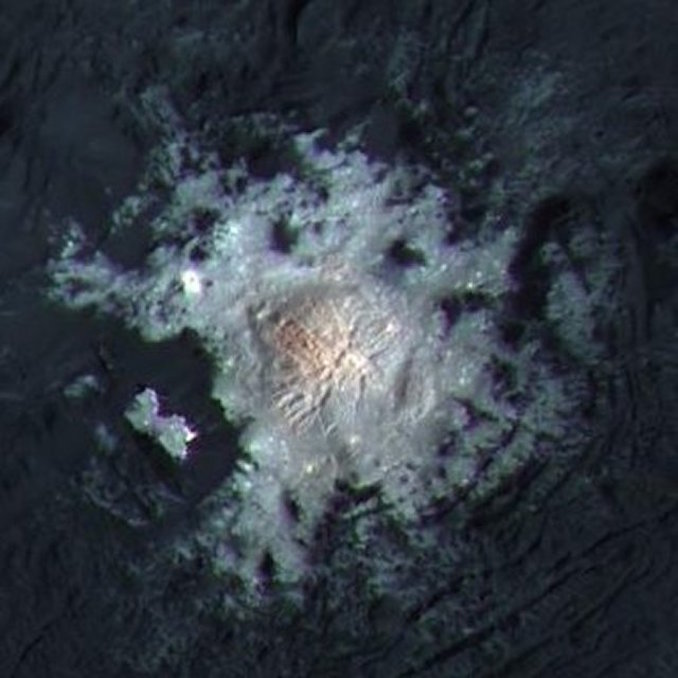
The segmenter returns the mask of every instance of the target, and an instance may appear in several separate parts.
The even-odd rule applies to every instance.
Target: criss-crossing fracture
[[[294,431],[302,431],[314,422],[328,405],[356,410],[367,390],[378,386],[381,376],[376,359],[387,348],[395,329],[395,323],[382,318],[377,322],[366,322],[364,302],[346,294],[337,298],[323,298],[307,301],[290,311],[278,315],[268,335],[268,342],[273,350],[276,360],[273,401],[275,406]]]

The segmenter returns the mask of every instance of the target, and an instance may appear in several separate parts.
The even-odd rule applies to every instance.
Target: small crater
[[[427,264],[425,256],[421,251],[410,244],[403,238],[399,238],[393,242],[387,253],[390,260],[402,267],[409,268],[416,266],[423,266]]]
[[[495,357],[490,363],[490,372],[492,376],[492,380],[494,385],[493,389],[497,397],[507,398],[508,394],[514,393],[518,384],[518,379],[515,367],[507,362]]]
[[[274,222],[271,229],[270,238],[271,248],[275,251],[284,254],[289,254],[296,245],[298,241],[298,231],[292,227],[286,218],[282,217]]]
[[[301,518],[301,508],[297,500],[288,493],[287,492],[283,498],[283,505],[286,516],[294,523],[299,523]]]
[[[205,261],[208,259],[209,255],[203,244],[195,244],[191,249],[189,255],[190,261],[194,263],[200,263]]]
[[[271,553],[267,549],[264,553],[259,563],[257,570],[257,576],[260,588],[265,592],[267,592],[271,590],[274,584],[276,575],[276,563]]]
[[[469,292],[459,295],[450,295],[443,298],[437,303],[442,316],[443,329],[445,333],[449,332],[459,319],[462,313],[467,312],[473,313],[478,311],[491,305],[491,300],[481,293],[475,292]]]
[[[206,208],[198,208],[193,211],[192,218],[192,226],[197,233],[204,233],[211,229],[217,221],[218,213],[214,210]]]

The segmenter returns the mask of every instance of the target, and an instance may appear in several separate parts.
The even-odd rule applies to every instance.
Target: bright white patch
[[[203,289],[202,281],[199,273],[191,268],[186,270],[181,273],[181,280],[184,292],[189,296],[201,296]]]
[[[159,401],[157,393],[152,388],[146,388],[136,396],[125,412],[125,416],[135,430],[152,438],[174,459],[182,462],[189,454],[189,444],[197,438],[198,433],[186,423],[185,417],[178,415],[163,416],[159,412]]]
[[[300,159],[300,172],[261,179],[249,176],[240,164],[222,170],[213,159],[195,164],[201,151],[182,135],[171,137],[158,157],[164,159],[141,184],[140,207],[156,205],[150,187],[161,183],[171,200],[152,225],[158,244],[149,267],[123,272],[101,254],[88,259],[65,255],[53,265],[54,296],[73,307],[93,305],[106,312],[119,314],[148,341],[172,340],[188,329],[201,341],[214,366],[212,394],[230,422],[244,426],[235,471],[215,494],[215,560],[229,543],[232,567],[247,582],[265,552],[275,560],[277,581],[294,583],[305,576],[305,545],[311,544],[339,481],[359,486],[374,485],[393,514],[413,521],[436,500],[448,501],[499,448],[493,476],[477,493],[489,492],[523,463],[534,446],[534,430],[552,432],[568,406],[563,387],[524,347],[503,346],[497,318],[511,283],[507,267],[514,254],[517,232],[500,224],[483,225],[483,236],[450,244],[449,234],[454,232],[454,200],[423,168],[377,165],[349,142],[332,150],[315,143],[318,135],[290,135]],[[127,415],[135,428],[155,437],[173,456],[182,460],[196,434],[180,416],[160,417],[156,393],[148,389],[138,396]],[[402,271],[388,257],[393,242],[403,239],[416,245],[425,263]],[[463,300],[470,290],[478,292],[482,309],[460,308],[459,315],[441,332],[440,313],[444,299]],[[271,248],[271,232],[280,224],[293,225],[294,242],[284,254]],[[211,225],[185,239],[187,221],[206,211],[215,216]],[[551,301],[554,314],[569,298],[564,293]],[[207,255],[188,267],[194,246]],[[289,498],[301,509],[292,521],[289,516]],[[500,367],[514,379],[503,382],[495,376]],[[121,218],[119,228],[134,228],[134,221]],[[443,441],[452,440],[444,457],[440,452]],[[183,156],[193,158],[189,167],[182,167]]]

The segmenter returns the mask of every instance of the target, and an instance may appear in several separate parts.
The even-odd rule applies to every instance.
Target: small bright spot
[[[192,296],[199,296],[202,292],[202,282],[198,273],[191,269],[182,272],[181,279],[183,287],[185,293]]]

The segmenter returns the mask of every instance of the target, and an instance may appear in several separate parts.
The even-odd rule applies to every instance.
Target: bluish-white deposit
[[[91,307],[120,318],[150,343],[171,338],[189,328],[199,337],[215,366],[212,393],[229,421],[243,426],[237,469],[208,501],[211,518],[194,540],[211,553],[214,568],[254,584],[262,555],[271,554],[279,581],[298,582],[308,572],[306,551],[338,480],[355,487],[378,486],[385,509],[413,530],[426,508],[471,488],[477,497],[488,494],[537,452],[536,437],[543,432],[555,439],[563,437],[572,398],[545,362],[538,360],[539,344],[526,342],[519,349],[506,346],[499,336],[496,314],[512,285],[507,269],[516,248],[517,231],[497,218],[475,240],[454,237],[455,195],[420,167],[374,163],[360,150],[359,134],[336,148],[323,147],[321,134],[293,134],[297,172],[256,179],[238,157],[226,168],[196,144],[169,115],[166,132],[138,189],[116,211],[115,228],[121,237],[136,228],[162,186],[169,198],[153,220],[154,248],[138,270],[126,270],[100,253],[85,256],[87,236],[73,223],[61,257],[52,267],[53,297],[71,308]],[[334,388],[315,392],[316,400],[302,412],[304,425],[297,426],[291,403],[309,394],[281,394],[290,381],[279,346],[281,318],[292,318],[302,328],[310,322],[323,347],[333,326],[350,328],[340,337],[353,352],[346,378],[330,374]],[[444,299],[463,299],[473,292],[483,303],[461,308],[452,324],[440,308]],[[567,279],[550,296],[557,322],[567,322]],[[417,265],[400,266],[388,255],[397,241],[417,252]],[[182,439],[176,458],[188,457],[201,432],[198,426]],[[510,390],[496,379],[496,364],[506,366],[515,375]],[[586,299],[579,297],[569,313],[587,316]],[[311,382],[322,371],[307,369],[298,359],[296,368]],[[274,246],[275,229],[283,229],[290,246]],[[291,499],[300,511],[292,521],[284,504]],[[163,440],[161,423],[143,431]],[[196,227],[198,216],[208,214],[207,226]],[[190,558],[190,542],[182,548]]]

